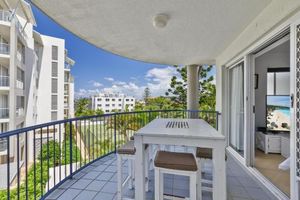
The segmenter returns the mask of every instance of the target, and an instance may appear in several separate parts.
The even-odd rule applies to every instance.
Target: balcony
[[[0,87],[9,87],[9,76],[0,76]]]
[[[24,116],[24,108],[17,108],[16,111],[16,117],[19,117]]]
[[[9,118],[9,108],[0,108],[0,119],[5,119]]]
[[[21,89],[23,90],[24,88],[24,82],[19,80],[16,80],[16,88]]]
[[[0,21],[10,22],[10,18],[11,14],[9,11],[0,10]]]
[[[164,110],[162,111],[142,111],[123,113],[115,113],[96,116],[89,116],[47,123],[0,134],[0,139],[4,139],[15,142],[17,146],[21,146],[19,138],[25,137],[24,149],[25,155],[25,162],[21,168],[17,169],[16,178],[13,182],[6,181],[7,185],[0,193],[4,197],[12,194],[20,199],[30,199],[34,197],[46,199],[103,199],[107,200],[116,198],[116,149],[138,130],[153,120],[159,118],[186,118],[192,114],[206,121],[213,127],[218,128],[218,113],[213,111],[195,111],[173,110]],[[246,173],[235,160],[229,157],[226,166],[228,199],[272,199],[260,186],[255,180]],[[188,194],[187,182],[187,178],[176,176],[165,176],[165,189],[166,195],[174,195],[178,197]],[[147,193],[147,199],[153,199],[154,191],[153,170],[150,170],[150,192]],[[207,178],[211,177],[211,171],[212,167],[209,162],[205,167],[205,175]],[[2,174],[5,174],[4,179],[11,176],[10,168],[14,166],[11,162]],[[212,194],[208,192],[203,192],[203,199],[212,199]],[[133,197],[135,190],[126,190],[127,195]],[[8,145],[6,152],[8,156],[12,154]],[[14,162],[20,167],[21,159],[18,159]],[[123,164],[125,169],[128,164],[126,160]],[[183,147],[173,147],[179,149]],[[28,153],[33,151],[33,155]]]
[[[9,44],[4,43],[0,43],[0,54],[2,54],[9,55],[10,51]]]

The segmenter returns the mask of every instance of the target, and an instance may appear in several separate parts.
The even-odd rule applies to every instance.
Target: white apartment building
[[[36,24],[35,19],[30,6],[26,1],[8,1],[0,0],[0,134],[3,132],[37,124],[66,118],[73,117],[74,113],[74,82],[70,71],[75,62],[69,57],[65,47],[65,41],[62,39],[43,35],[33,30],[33,28]],[[7,140],[0,140],[0,164],[7,162],[6,159]],[[16,141],[11,139],[10,142],[11,162],[13,162],[17,152]],[[20,151],[22,152],[24,142],[24,138],[20,138]],[[15,8],[16,4],[19,8]]]
[[[117,112],[128,111],[133,111],[133,110],[135,106],[135,98],[130,96],[127,96],[123,94],[116,93],[116,94],[101,93],[97,95],[96,95],[91,98],[92,104],[92,109],[95,110],[100,109],[105,113]]]

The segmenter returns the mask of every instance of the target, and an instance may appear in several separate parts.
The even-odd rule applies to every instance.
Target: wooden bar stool
[[[131,199],[129,198],[123,197],[123,188],[128,182],[128,187],[129,189],[133,189],[134,173],[134,166],[135,154],[136,150],[134,146],[134,140],[130,140],[119,148],[117,150],[117,183],[117,198],[118,200],[127,199]],[[148,149],[148,145],[146,145],[145,150],[145,166],[146,186],[146,191],[148,191],[149,185],[149,180],[148,175],[149,177],[148,166],[149,168],[148,159],[149,154]],[[123,183],[122,180],[122,163],[123,159],[128,159],[128,175],[124,181]]]
[[[162,151],[158,151],[155,158],[154,162],[155,168],[155,200],[163,200],[164,174],[169,174],[187,176],[190,178],[190,200],[196,200],[196,195],[197,171],[198,173],[197,163],[195,158],[193,154],[189,153],[182,153]]]
[[[212,192],[213,182],[212,180],[204,179],[202,177],[202,167],[204,166],[205,160],[212,160],[213,156],[213,152],[211,148],[202,148],[198,147],[197,149],[196,147],[196,157],[198,166],[198,170],[197,187],[197,194],[198,200],[201,200],[202,192],[203,191],[205,191]],[[210,187],[202,187],[202,183],[204,183],[210,185],[212,186]],[[227,160],[227,156],[225,154],[225,160]]]

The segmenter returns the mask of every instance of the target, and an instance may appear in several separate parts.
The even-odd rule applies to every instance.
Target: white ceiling
[[[98,47],[119,55],[138,60],[155,63],[168,64],[209,64],[214,62],[216,58],[272,0],[157,0],[45,0],[32,0],[32,2],[57,22],[64,27],[83,39]],[[155,15],[161,13],[167,14],[169,18],[167,26],[160,29],[153,27],[152,19]]]

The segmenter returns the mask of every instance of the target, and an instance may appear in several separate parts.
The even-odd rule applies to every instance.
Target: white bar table
[[[226,192],[226,177],[225,154],[225,137],[217,131],[205,121],[200,119],[155,119],[144,127],[137,131],[134,137],[136,151],[135,168],[135,200],[145,200],[145,175],[144,158],[145,144],[179,145],[196,147],[213,148],[213,200],[226,200],[227,197]]]

